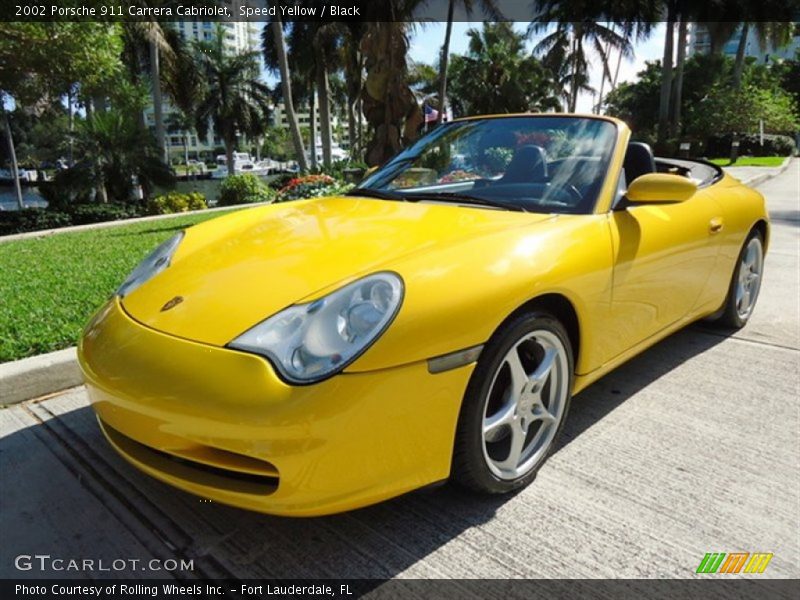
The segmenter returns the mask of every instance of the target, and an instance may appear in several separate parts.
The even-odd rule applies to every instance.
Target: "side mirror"
[[[629,186],[625,197],[629,204],[682,202],[692,197],[697,192],[697,184],[690,179],[679,175],[660,173],[649,173],[636,178]]]

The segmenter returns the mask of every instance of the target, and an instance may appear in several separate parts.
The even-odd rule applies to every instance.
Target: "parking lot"
[[[698,323],[672,336],[576,396],[561,445],[531,486],[511,497],[481,498],[448,486],[424,490],[362,510],[324,518],[286,519],[251,513],[206,502],[148,478],[117,457],[103,439],[81,388],[0,411],[0,459],[3,493],[0,497],[0,577],[74,577],[377,578],[583,578],[606,577],[645,578],[692,577],[706,552],[774,552],[764,577],[800,578],[800,251],[800,161],[796,158],[787,171],[759,187],[767,198],[774,224],[761,297],[750,325],[733,335]],[[68,559],[140,560],[123,568],[93,573],[14,568],[15,556],[39,554]],[[191,569],[168,570],[170,562],[191,561]]]

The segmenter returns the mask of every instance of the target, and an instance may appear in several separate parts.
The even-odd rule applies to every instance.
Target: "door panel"
[[[649,337],[687,315],[697,301],[709,277],[716,258],[718,233],[721,229],[722,210],[712,196],[702,190],[683,203],[638,205],[614,211],[610,214],[609,223],[615,251],[611,318],[619,335],[609,342],[608,357],[611,358]]]

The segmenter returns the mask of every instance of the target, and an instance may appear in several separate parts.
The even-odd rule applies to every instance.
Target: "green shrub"
[[[150,214],[168,214],[207,209],[207,204],[204,195],[198,192],[193,192],[185,194],[172,191],[150,199],[147,205],[147,212]]]
[[[25,208],[27,209],[12,211],[0,211],[0,236],[26,232],[58,228],[68,226],[72,224],[71,216],[67,213],[60,211],[49,210],[44,208]]]
[[[791,137],[784,135],[765,134],[763,147],[760,143],[759,134],[738,135],[740,144],[738,154],[742,156],[790,156],[795,150],[795,144]],[[705,155],[724,157],[730,155],[732,139],[731,133],[724,135],[714,135],[709,138],[705,148]]]
[[[71,224],[76,225],[121,220],[144,216],[144,211],[138,206],[130,204],[108,203],[110,204],[78,204],[71,207],[68,210],[71,216]]]
[[[276,198],[276,202],[301,199],[336,195],[345,193],[351,189],[353,185],[323,174],[317,174],[293,178],[279,191]]]
[[[231,175],[224,179],[220,187],[220,192],[218,203],[221,206],[225,206],[249,203],[264,202],[268,202],[274,199],[276,193],[259,178],[252,174]]]

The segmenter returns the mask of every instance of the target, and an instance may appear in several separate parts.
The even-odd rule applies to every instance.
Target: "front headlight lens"
[[[297,383],[309,383],[321,380],[342,370],[367,349],[386,329],[398,311],[403,298],[403,282],[399,276],[389,271],[371,275],[345,286],[318,300],[305,304],[292,306],[269,318],[242,334],[230,343],[229,347],[266,356],[287,380]]]
[[[118,296],[123,297],[130,293],[159,273],[167,268],[170,264],[171,259],[184,236],[184,232],[180,232],[160,245],[139,264],[120,287],[117,291]]]

